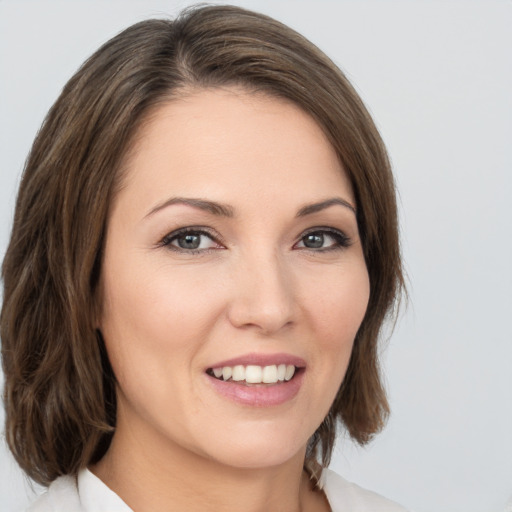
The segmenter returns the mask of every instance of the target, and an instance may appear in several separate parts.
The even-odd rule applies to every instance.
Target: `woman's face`
[[[118,385],[117,442],[138,442],[148,454],[190,453],[232,466],[253,468],[274,466],[302,453],[310,437],[327,414],[346,371],[355,336],[365,313],[369,295],[369,283],[354,210],[354,197],[349,180],[321,129],[308,115],[289,102],[236,89],[200,90],[161,106],[142,129],[128,162],[126,179],[112,206],[102,271],[103,302],[100,326]]]

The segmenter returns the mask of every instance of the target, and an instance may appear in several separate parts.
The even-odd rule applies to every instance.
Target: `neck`
[[[313,492],[311,480],[303,470],[305,447],[286,461],[273,466],[252,468],[235,467],[191,450],[173,441],[167,436],[162,436],[155,431],[138,429],[136,422],[119,422],[109,449],[101,461],[90,469],[135,512],[148,512],[156,510],[160,512],[177,511],[197,512],[207,510],[219,512],[238,510],[246,512],[297,512],[326,511],[330,510],[323,492]]]
[[[91,469],[106,485],[122,498],[134,512],[184,510],[191,512],[208,510],[223,511],[243,510],[247,512],[303,512],[311,510],[329,510],[323,493],[313,491],[309,478],[303,470],[304,451],[280,465],[266,468],[234,468],[188,451],[180,446],[168,446],[166,452],[148,453],[147,445],[142,446],[138,443],[124,444],[116,434],[105,457]]]
[[[181,447],[173,451],[173,455],[162,464],[159,457],[150,459],[147,453],[141,454],[132,446],[130,450],[119,450],[114,439],[107,455],[91,470],[125,501],[134,512],[184,510],[191,512],[208,510],[223,511],[243,510],[247,512],[304,512],[308,510],[324,510],[324,508],[312,507],[313,502],[326,501],[322,494],[313,492],[309,478],[302,468],[304,457],[303,452],[279,466],[267,468],[235,468],[185,452]]]
[[[110,448],[104,458],[91,469],[103,482],[119,495],[134,512],[147,512],[157,510],[163,512],[184,510],[191,512],[210,510],[231,512],[238,509],[247,512],[300,512],[329,510],[323,493],[313,491],[308,477],[303,470],[304,450],[280,465],[266,468],[235,468],[193,453],[178,445],[167,445],[166,450],[152,450],[148,443],[141,444],[132,439],[127,443],[120,432],[116,432]]]

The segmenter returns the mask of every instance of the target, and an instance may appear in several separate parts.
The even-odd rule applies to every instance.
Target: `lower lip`
[[[280,382],[274,385],[264,384],[247,384],[240,382],[220,380],[212,376],[206,375],[210,384],[217,393],[237,403],[257,407],[267,407],[281,405],[293,399],[298,393],[302,384],[304,373],[303,368],[293,376],[292,380]]]

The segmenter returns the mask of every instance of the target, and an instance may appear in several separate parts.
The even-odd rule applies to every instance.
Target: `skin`
[[[118,384],[118,423],[111,447],[103,459],[91,469],[135,511],[169,510],[266,511],[330,510],[323,494],[313,490],[302,468],[307,442],[328,412],[344,376],[356,334],[368,304],[369,282],[358,231],[352,187],[330,143],[314,120],[290,102],[238,89],[195,90],[158,108],[143,127],[127,163],[127,172],[110,214],[102,272],[102,311],[99,323]],[[299,393],[286,403],[265,407],[238,404],[214,390],[204,370],[218,362],[249,353],[264,354],[288,353],[307,361]],[[191,226],[209,230],[212,239],[202,235],[199,253],[179,248],[179,240],[168,235],[178,229]],[[198,198],[228,205],[235,215],[226,218],[183,203],[163,206],[172,197]],[[305,234],[322,226],[342,232],[350,244],[342,248],[334,237],[324,232],[322,245],[313,247]],[[295,217],[300,207],[337,196],[349,205],[334,204],[310,215]]]

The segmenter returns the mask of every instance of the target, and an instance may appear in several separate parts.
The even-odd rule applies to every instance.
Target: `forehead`
[[[140,129],[125,166],[124,189],[136,194],[142,203],[156,202],[166,194],[203,196],[228,201],[245,200],[255,196],[268,199],[272,196],[283,199],[293,194],[298,201],[328,194],[333,188],[344,193],[348,200],[353,201],[351,186],[336,153],[318,124],[306,113],[290,101],[237,88],[194,91],[161,105],[154,110]]]

